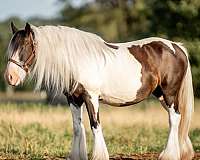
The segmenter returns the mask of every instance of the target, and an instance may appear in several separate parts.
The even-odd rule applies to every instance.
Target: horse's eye
[[[24,50],[24,46],[22,46],[20,50],[23,51]]]

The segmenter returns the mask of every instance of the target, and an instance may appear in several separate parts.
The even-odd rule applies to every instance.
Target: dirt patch
[[[159,155],[159,153],[145,153],[143,154],[133,154],[129,155],[119,154],[110,156],[110,160],[157,160]],[[13,158],[9,157],[0,156],[0,160],[11,160],[9,159],[18,160],[23,160],[32,159],[29,157],[21,156]],[[66,157],[57,157],[45,156],[42,158],[42,157],[38,159],[45,160],[66,160]],[[194,158],[192,159],[195,160],[200,160],[200,152],[198,153],[196,153]]]
[[[112,156],[110,156],[110,160],[157,160],[159,155],[159,153],[147,153],[143,154],[136,154],[126,155],[120,154]],[[192,159],[195,160],[200,160],[200,153],[196,153],[194,158]]]
[[[159,156],[159,153],[145,153],[143,154],[133,154],[129,155],[119,154],[110,156],[110,160],[157,160]],[[44,160],[63,160],[66,158],[64,157],[45,157]],[[196,153],[194,158],[192,159],[195,160],[200,160],[200,152],[198,153]]]
[[[136,154],[126,155],[120,154],[112,156],[110,156],[110,160],[138,160],[149,159],[153,159],[151,160],[156,159],[158,159],[159,154],[157,153],[146,153],[144,154]]]

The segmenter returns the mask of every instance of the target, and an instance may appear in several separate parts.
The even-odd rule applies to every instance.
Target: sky
[[[57,0],[0,0],[0,21],[2,21],[10,17],[11,16],[18,16],[23,19],[27,19],[28,18],[37,16],[47,18],[49,18],[57,16],[59,11],[61,7],[61,4],[57,2],[59,1]]]
[[[58,2],[60,1],[58,0],[0,0],[0,21],[3,21],[8,18],[12,16],[17,16],[25,20],[31,17],[32,17],[53,18],[59,15],[59,12],[62,7],[63,4]],[[85,3],[94,1],[92,0],[71,0],[69,1],[74,7],[78,7]]]

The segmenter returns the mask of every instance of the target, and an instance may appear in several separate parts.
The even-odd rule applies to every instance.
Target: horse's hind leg
[[[178,159],[185,160],[191,160],[194,154],[191,142],[189,138],[188,133],[181,133],[180,127],[181,125],[181,121],[184,117],[186,115],[180,113],[179,103],[177,98],[175,97],[177,96],[167,96],[163,94],[158,96],[157,96],[163,107],[167,110],[169,117],[169,122],[170,128],[167,145],[166,146],[163,152],[160,154],[159,159],[166,160],[180,160]],[[182,138],[182,134],[186,135],[185,138]],[[171,95],[175,95],[177,94],[173,94]],[[170,105],[171,103],[171,107]]]
[[[104,139],[100,123],[99,116],[99,108],[98,95],[87,92],[86,91],[83,97],[84,97],[84,102],[85,102],[89,117],[90,121],[90,123],[94,138],[94,145],[93,149],[92,160],[109,160],[109,156],[106,145]]]
[[[160,86],[159,85],[153,93],[159,100],[162,105],[167,112],[168,112],[169,120],[169,127],[170,127],[169,131],[168,140],[164,150],[161,153],[159,157],[160,160],[178,160],[180,159],[180,155],[179,140],[178,135],[179,125],[181,117],[180,115],[177,107],[175,107],[175,97],[177,96],[166,96]],[[171,95],[175,95],[175,93],[171,93]]]
[[[159,157],[160,160],[179,160],[180,158],[180,150],[179,146],[178,131],[180,121],[181,117],[179,113],[176,113],[174,108],[174,104],[172,104],[168,109],[166,103],[162,102],[164,103],[162,104],[167,111],[168,111],[169,119],[170,128],[169,133],[167,144],[165,148],[161,153]]]
[[[172,113],[168,111],[169,105],[170,107],[173,103],[174,105],[174,109],[176,114],[180,115],[181,119],[179,123],[178,130],[178,138],[180,154],[180,159],[183,160],[191,160],[194,155],[192,144],[188,135],[191,118],[192,109],[192,99],[193,93],[190,93],[193,91],[190,91],[190,85],[187,89],[187,87],[183,87],[180,89],[172,87],[169,88],[174,88],[174,90],[171,89],[165,90],[162,91],[164,92],[157,92],[162,90],[156,90],[156,94],[152,93],[157,96],[161,103],[168,112],[169,114],[169,119],[170,117],[170,113]],[[167,154],[167,152],[163,152],[160,157],[161,159],[165,159],[163,155],[165,153],[166,156]],[[170,132],[172,132],[171,127],[173,126],[170,124]],[[170,137],[169,135],[168,142],[170,141]],[[172,123],[171,121],[169,122]]]

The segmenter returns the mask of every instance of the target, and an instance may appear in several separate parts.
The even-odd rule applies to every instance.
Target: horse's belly
[[[141,88],[142,84],[141,79],[142,74],[141,73],[142,66],[141,65],[132,55],[128,54],[121,54],[115,59],[110,60],[110,63],[107,63],[104,73],[103,79],[101,87],[101,97],[102,99],[111,103],[122,103],[131,101],[135,100],[137,95],[137,91]]]

